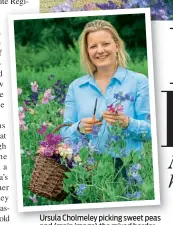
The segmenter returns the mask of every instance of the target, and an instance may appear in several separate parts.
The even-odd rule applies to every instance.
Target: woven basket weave
[[[63,180],[65,176],[64,172],[70,171],[69,170],[66,166],[58,164],[55,159],[51,158],[49,158],[41,154],[37,154],[36,157],[34,168],[29,186],[29,188],[32,192],[36,194],[47,198],[51,200],[55,200],[60,201],[64,200],[66,196],[66,194],[63,189]],[[66,126],[71,126],[71,124],[62,124],[56,128],[51,132],[53,133],[61,128],[61,127]]]

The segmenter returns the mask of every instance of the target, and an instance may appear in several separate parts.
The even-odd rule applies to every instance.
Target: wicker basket
[[[70,171],[69,170],[66,166],[58,164],[55,159],[46,157],[45,156],[41,154],[37,154],[36,157],[35,164],[30,183],[29,188],[32,192],[36,194],[47,198],[51,200],[55,200],[60,201],[64,200],[66,196],[66,194],[63,189],[63,180],[65,176],[64,172]],[[53,130],[52,133],[54,133],[62,127],[65,126],[71,126],[71,124],[62,124]]]

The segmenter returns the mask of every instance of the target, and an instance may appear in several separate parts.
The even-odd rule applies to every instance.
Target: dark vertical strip
[[[173,147],[173,91],[169,91],[168,93],[167,91],[167,147]]]

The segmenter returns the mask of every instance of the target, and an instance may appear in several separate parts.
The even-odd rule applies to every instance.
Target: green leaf
[[[64,174],[68,177],[63,179],[65,180],[66,179],[67,179],[71,181],[72,184],[75,180],[75,175],[71,172],[67,172]]]
[[[88,158],[88,150],[85,148],[81,149],[81,150],[79,154],[79,155],[82,160],[82,161],[86,161]]]
[[[63,181],[65,182],[63,183],[69,186],[72,184],[72,180],[70,179],[65,178]]]

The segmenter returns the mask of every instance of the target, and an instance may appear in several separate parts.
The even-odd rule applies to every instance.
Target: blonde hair
[[[90,75],[93,75],[94,71],[95,73],[97,69],[90,59],[87,48],[87,37],[89,33],[101,30],[105,30],[109,32],[112,36],[113,39],[118,45],[119,50],[117,56],[118,65],[122,67],[127,67],[127,62],[130,58],[128,54],[125,49],[125,45],[123,41],[119,36],[118,32],[116,30],[112,25],[112,24],[106,21],[102,20],[95,20],[86,24],[82,33],[81,34],[79,39],[80,43],[80,59],[82,68],[87,71]]]

